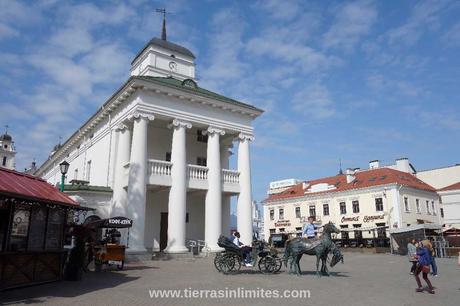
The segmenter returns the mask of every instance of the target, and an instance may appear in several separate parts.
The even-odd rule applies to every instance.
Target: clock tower
[[[186,48],[168,41],[166,35],[166,22],[164,17],[163,19],[162,38],[152,38],[139,53],[135,57],[131,64],[131,76],[173,77],[180,80],[191,79],[195,80],[195,57],[191,51]]]

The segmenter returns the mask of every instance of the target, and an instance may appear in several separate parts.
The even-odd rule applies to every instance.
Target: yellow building
[[[366,244],[367,239],[389,237],[388,228],[399,228],[422,223],[430,223],[441,224],[439,198],[435,188],[425,183],[410,173],[386,167],[372,167],[367,170],[355,170],[347,169],[346,173],[324,178],[298,183],[275,190],[269,191],[269,196],[264,202],[264,232],[267,240],[272,234],[283,233],[301,234],[303,225],[308,216],[314,216],[316,224],[320,225],[331,221],[343,231],[335,238],[342,239],[342,243]]]

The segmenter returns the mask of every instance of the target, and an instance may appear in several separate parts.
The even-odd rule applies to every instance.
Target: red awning
[[[75,206],[79,206],[79,204],[50,184],[43,179],[19,172],[3,168],[0,168],[0,195],[10,196],[28,200],[33,200],[35,201]]]

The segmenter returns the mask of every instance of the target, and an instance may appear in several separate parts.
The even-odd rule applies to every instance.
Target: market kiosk
[[[69,197],[42,179],[16,171],[0,168],[0,290],[22,286],[60,280],[63,274],[63,270],[67,252],[64,248],[64,241],[68,224],[72,221],[75,216],[90,209],[82,207]]]

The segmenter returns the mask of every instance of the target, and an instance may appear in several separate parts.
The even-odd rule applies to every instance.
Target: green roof
[[[102,186],[83,185],[79,184],[73,184],[75,185],[69,184],[65,184],[64,187],[64,192],[73,191],[83,191],[102,192],[112,192],[112,190],[110,187]]]
[[[251,109],[256,111],[263,112],[263,110],[248,104],[229,98],[219,94],[197,86],[187,86],[186,82],[190,80],[196,84],[193,80],[187,79],[183,81],[176,79],[172,77],[163,77],[141,76],[137,76],[134,78],[144,80],[173,88],[182,90],[188,92],[224,102]]]

